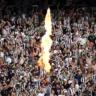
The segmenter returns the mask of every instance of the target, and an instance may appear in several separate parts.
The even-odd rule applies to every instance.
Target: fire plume
[[[47,13],[45,19],[45,26],[46,32],[44,36],[42,37],[41,42],[41,46],[42,50],[41,54],[42,54],[38,61],[38,66],[43,68],[47,71],[45,72],[50,72],[51,66],[49,62],[50,58],[50,49],[52,45],[52,41],[50,37],[52,34],[52,30],[51,17],[50,9],[48,7]]]

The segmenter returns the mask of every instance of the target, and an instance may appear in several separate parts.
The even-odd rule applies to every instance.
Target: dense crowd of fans
[[[37,62],[41,54],[40,40],[46,31],[44,27],[44,23],[45,13],[42,9],[34,10],[29,11],[31,12],[25,13],[20,12],[22,11],[17,11],[15,12],[12,7],[8,7],[4,9],[3,9],[0,16],[0,96],[96,96],[96,24],[95,26],[96,20],[96,8],[70,8],[54,10],[51,10],[52,24],[52,34],[51,38],[53,42],[50,52],[50,62],[52,69],[51,67],[50,73],[46,73],[46,71],[41,68],[39,68]]]

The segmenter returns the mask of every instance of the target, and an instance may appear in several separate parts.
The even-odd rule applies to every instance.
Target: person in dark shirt
[[[89,88],[87,86],[85,90],[83,93],[84,95],[82,96],[91,96],[91,92]]]
[[[55,87],[56,87],[57,83],[57,79],[55,77],[52,83],[52,86]]]
[[[1,90],[1,95],[4,96],[9,96],[9,94],[12,88],[11,87],[7,87],[7,85],[5,83],[3,86],[3,90]]]
[[[81,74],[79,74],[79,72],[75,75],[75,79],[78,80],[78,83],[80,86],[81,82]]]
[[[2,82],[4,77],[4,75],[2,74],[0,74],[0,82]]]
[[[65,80],[63,85],[64,89],[69,90],[67,89],[71,86],[66,82],[68,81]]]
[[[58,95],[60,92],[60,85],[57,79],[58,78],[54,78],[54,81],[52,83],[52,90],[54,90],[55,95],[57,95],[58,96]]]
[[[59,84],[58,83],[54,89],[53,89],[56,96],[60,95],[61,93],[61,88]]]
[[[92,33],[88,36],[88,40],[91,42],[95,44],[96,36]]]

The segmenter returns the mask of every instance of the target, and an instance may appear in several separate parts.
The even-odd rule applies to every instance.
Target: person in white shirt
[[[40,93],[39,92],[37,96],[44,96],[45,94],[41,88]]]
[[[5,25],[2,31],[3,37],[5,38],[8,34],[7,29],[6,31],[7,27],[6,25]]]

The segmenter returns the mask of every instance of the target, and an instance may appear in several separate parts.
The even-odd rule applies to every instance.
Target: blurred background
[[[20,9],[25,12],[28,10],[31,10],[33,8],[38,8],[39,5],[39,8],[48,8],[49,5],[51,8],[55,8],[56,10],[56,8],[67,7],[95,7],[96,5],[96,0],[1,0],[0,5],[1,6],[4,8],[4,6],[7,6],[5,5],[15,7]]]
[[[96,0],[2,0],[2,2],[6,1],[9,5],[29,5],[30,6],[30,5],[35,5],[36,4],[36,5],[43,5],[44,6],[44,5],[58,5],[58,2],[61,6],[78,6],[79,5],[79,6],[83,6],[86,5],[86,6],[92,6],[92,7],[96,5]],[[83,4],[83,5],[82,5]]]

